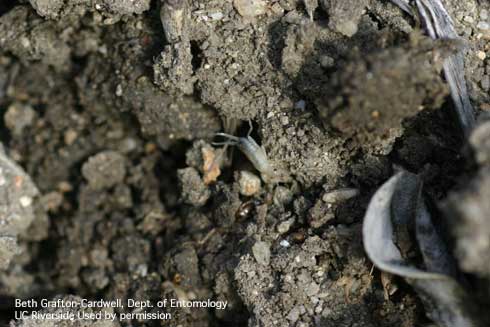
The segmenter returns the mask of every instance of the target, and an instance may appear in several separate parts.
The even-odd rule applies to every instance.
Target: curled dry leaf
[[[403,10],[410,14],[413,14],[408,0],[393,0],[391,1]]]
[[[452,327],[467,327],[480,326],[479,321],[468,312],[472,301],[464,289],[455,278],[455,266],[449,253],[433,222],[430,214],[421,196],[421,190],[422,184],[418,176],[407,172],[399,172],[379,188],[371,200],[364,218],[363,231],[363,240],[365,249],[372,262],[382,271],[403,277],[413,286],[425,304],[428,316],[441,326]],[[410,263],[400,250],[407,245],[399,243],[409,243],[412,239],[409,234],[415,230],[415,240],[424,262],[425,267],[420,268]]]

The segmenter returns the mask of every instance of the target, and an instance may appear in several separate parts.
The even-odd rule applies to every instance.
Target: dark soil
[[[131,326],[415,326],[426,322],[422,305],[413,291],[402,280],[393,280],[399,289],[387,298],[379,275],[363,252],[360,227],[366,206],[375,189],[392,175],[394,165],[423,174],[429,196],[436,202],[446,198],[448,191],[476,172],[476,165],[461,156],[465,143],[458,128],[447,86],[441,76],[441,59],[454,51],[454,44],[429,41],[413,20],[392,4],[381,0],[325,2],[290,0],[269,1],[257,17],[243,17],[231,0],[189,0],[184,9],[148,0],[90,0],[73,1],[21,0],[0,2],[0,109],[4,118],[0,130],[0,138],[8,155],[26,170],[40,191],[39,201],[49,215],[49,223],[34,223],[20,239],[23,251],[0,276],[1,303],[5,321],[12,319],[12,298],[49,298],[71,294],[86,298],[152,300],[174,297],[228,300],[227,310],[174,310],[171,321],[133,321]],[[471,98],[478,112],[489,108],[490,64],[480,56],[488,52],[489,32],[476,28],[487,2],[445,0],[460,33],[468,39],[466,69]],[[245,179],[262,176],[238,149],[222,151],[212,144],[216,131],[245,137],[249,119],[254,126],[251,136],[264,147],[271,164],[289,172],[290,181],[278,184],[261,182],[257,189],[243,190]],[[323,201],[324,195],[345,187],[359,190],[358,196],[333,202]],[[488,189],[488,171],[484,171],[483,181],[473,187]],[[245,169],[256,176],[239,174]],[[466,260],[467,267],[474,268],[474,262]]]

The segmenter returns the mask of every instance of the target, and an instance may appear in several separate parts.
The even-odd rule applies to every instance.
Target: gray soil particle
[[[309,225],[313,228],[319,228],[324,225],[331,220],[335,218],[335,215],[332,209],[332,205],[327,204],[321,200],[318,200],[315,204],[309,211],[308,215],[308,219]]]
[[[119,153],[112,151],[105,151],[99,153],[96,155],[89,158],[82,167],[82,174],[87,180],[91,188],[98,190],[111,187],[121,182],[124,178],[126,174],[126,159]]]
[[[320,2],[322,3],[330,16],[329,27],[338,32],[346,36],[350,37],[356,34],[361,17],[369,1],[367,0],[332,0],[328,1],[324,0]]]
[[[277,232],[280,234],[284,234],[288,232],[295,222],[295,220],[296,219],[292,218],[278,224],[277,228]]]
[[[484,75],[481,80],[481,85],[482,89],[486,91],[490,90],[490,76],[488,75]]]
[[[30,2],[32,6],[40,16],[46,17],[49,18],[56,18],[59,14],[60,11],[64,4],[64,0],[30,0]]]
[[[344,324],[349,325],[362,321],[362,326],[379,326],[379,319],[357,300],[373,291],[369,288],[371,281],[369,274],[369,268],[359,270],[363,265],[364,260],[356,229],[333,230],[328,231],[328,239],[320,240],[316,237],[308,238],[301,246],[295,245],[285,250],[273,250],[270,266],[256,265],[250,256],[243,256],[235,272],[240,293],[252,313],[257,325],[267,326],[288,325],[293,321],[308,324],[320,324],[324,326],[338,326]],[[343,260],[341,275],[333,279],[329,278],[327,273],[332,265],[340,264],[338,260]],[[342,238],[348,235],[349,242],[345,239],[339,243],[335,243],[338,248],[330,248],[329,244],[333,245],[332,241],[338,237]],[[280,279],[274,278],[279,273]],[[280,308],[281,315],[276,308]],[[317,258],[322,258],[317,263]]]
[[[22,249],[18,245],[16,237],[8,236],[0,236],[0,269],[4,270],[8,267],[13,257],[21,253]]]
[[[68,69],[70,64],[69,58],[71,53],[71,49],[66,43],[63,37],[59,37],[59,31],[53,22],[43,21],[32,14],[28,7],[18,6],[0,18],[0,47],[5,50],[9,51],[26,61],[35,61],[40,60],[44,63],[53,67],[61,71]],[[18,29],[14,32],[9,27],[14,23],[18,25]]]
[[[146,258],[150,252],[150,246],[149,241],[139,237],[132,236],[128,236],[117,239],[112,243],[111,248],[113,252],[112,259],[114,262],[116,269],[125,270],[134,275],[144,277],[145,273],[147,264]]]
[[[285,42],[287,46],[283,49],[282,56],[282,67],[286,73],[292,76],[296,76],[305,64],[306,57],[312,52],[314,44],[316,40],[316,30],[317,26],[313,24],[307,24],[298,26],[293,25],[289,26]]]
[[[253,17],[261,15],[265,13],[267,7],[267,3],[265,1],[261,0],[233,0],[233,5],[240,15],[246,18],[253,18]]]
[[[188,245],[178,246],[172,250],[166,258],[162,265],[163,273],[168,280],[178,280],[179,286],[187,290],[195,289],[201,287],[202,280],[201,279],[199,269],[199,260],[195,248]]]
[[[139,79],[135,86],[131,86],[125,96],[129,99],[132,105],[132,109],[141,125],[143,133],[150,135],[160,135],[159,141],[161,146],[165,148],[169,146],[178,139],[192,140],[198,138],[208,138],[214,135],[220,128],[220,123],[215,113],[208,108],[197,102],[192,97],[179,97],[173,98],[161,92],[146,79]]]
[[[178,170],[178,176],[180,184],[181,190],[181,196],[184,201],[189,204],[196,206],[203,206],[207,201],[211,195],[210,191],[203,181],[196,169],[191,167]]]
[[[475,158],[477,163],[481,165],[490,164],[490,121],[485,121],[478,125],[470,136],[469,141],[475,153]]]
[[[189,95],[193,94],[194,88],[194,84],[196,80],[193,74],[191,47],[190,42],[183,41],[178,43],[174,43],[166,46],[154,65],[155,83],[161,87],[164,91],[171,93],[179,93]]]
[[[252,248],[252,252],[258,264],[265,266],[269,265],[270,261],[271,252],[270,251],[270,246],[271,245],[266,242],[258,241],[256,241]]]
[[[239,176],[238,182],[240,189],[240,193],[245,196],[252,196],[260,192],[261,186],[261,182],[259,177],[247,171],[240,171]]]
[[[62,19],[69,15],[83,16],[88,11],[93,11],[100,12],[107,16],[120,16],[137,14],[141,14],[150,8],[150,0],[98,0],[94,1],[84,0],[71,1],[57,0],[29,0],[32,6],[40,16],[51,19]],[[106,20],[106,24],[112,21]]]
[[[12,133],[17,135],[21,135],[23,130],[28,127],[32,124],[36,114],[34,110],[30,106],[19,103],[11,104],[5,113],[4,118],[4,122],[7,127]]]
[[[102,0],[99,4],[95,3],[95,8],[100,6],[110,12],[117,14],[123,15],[140,14],[146,11],[150,8],[150,0]]]
[[[35,217],[34,206],[34,200],[39,195],[39,191],[30,178],[23,170],[20,166],[7,156],[3,149],[3,145],[0,145],[0,197],[2,205],[0,207],[0,235],[11,236],[16,236],[24,232],[33,221]]]

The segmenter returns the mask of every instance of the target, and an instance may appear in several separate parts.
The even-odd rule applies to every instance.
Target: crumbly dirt
[[[23,250],[0,275],[0,296],[8,299],[52,297],[73,294],[86,298],[152,300],[174,297],[228,300],[227,310],[175,310],[171,321],[133,321],[131,326],[415,326],[427,322],[419,299],[407,285],[395,278],[396,292],[388,296],[379,274],[363,252],[360,230],[364,210],[373,192],[400,166],[423,175],[427,193],[434,202],[445,199],[450,189],[461,186],[464,198],[473,198],[463,187],[471,176],[484,175],[484,182],[473,181],[470,187],[479,194],[475,201],[487,214],[488,171],[477,167],[461,136],[441,71],[441,60],[463,45],[466,50],[466,70],[470,97],[478,113],[490,110],[490,50],[489,3],[475,0],[444,1],[466,43],[433,42],[425,37],[416,22],[386,0],[346,1],[276,0],[258,1],[189,0],[177,5],[175,1],[85,0],[70,1],[14,0],[0,2],[0,109],[3,117],[0,134],[7,155],[25,169],[41,192],[40,201],[49,217],[49,228],[34,224],[26,237],[20,240]],[[256,183],[253,192],[244,191],[242,176],[262,176],[239,150],[229,145],[224,151],[212,143],[217,131],[245,137],[251,121],[251,137],[264,147],[270,164],[288,172],[292,179],[286,183]],[[489,239],[488,224],[482,220],[454,232],[470,238],[477,232]],[[489,266],[481,267],[456,243],[468,273],[479,272],[488,278]],[[357,189],[353,196],[330,203],[328,193],[345,188]],[[13,307],[5,307],[2,312],[4,321],[10,321]],[[477,249],[486,254],[489,246],[485,243]],[[456,221],[469,220],[462,213]]]

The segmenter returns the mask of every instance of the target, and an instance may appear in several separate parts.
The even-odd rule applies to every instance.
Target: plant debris
[[[425,304],[427,311],[427,315],[437,323],[447,327],[466,326],[483,326],[482,319],[473,312],[475,304],[470,296],[456,278],[455,264],[442,238],[434,224],[420,192],[422,185],[418,176],[407,172],[400,172],[387,181],[376,193],[371,200],[364,219],[363,228],[363,241],[367,254],[376,266],[382,270],[405,278],[417,290]],[[415,229],[415,241],[422,255],[424,267],[417,267],[414,263],[410,263],[405,250],[416,245],[409,244],[412,238],[407,234]]]

